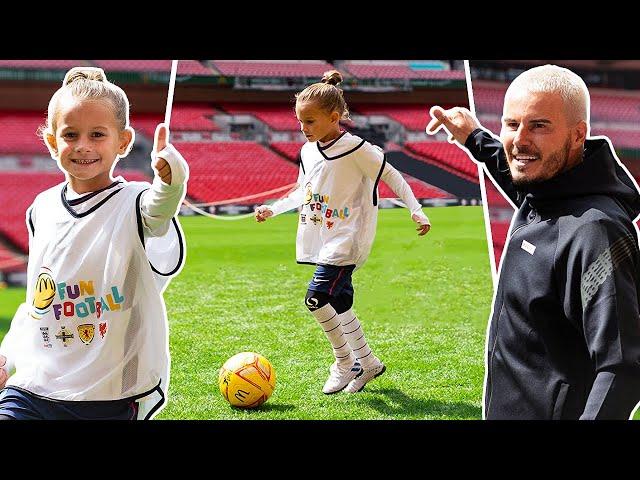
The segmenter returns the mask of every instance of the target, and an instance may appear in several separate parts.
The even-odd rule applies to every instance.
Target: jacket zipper
[[[525,227],[533,223],[537,216],[537,213],[533,208],[527,217],[531,217],[531,213],[533,213],[534,214],[530,220],[526,223],[518,226],[515,230],[512,231],[510,237],[512,238],[516,232]]]
[[[486,418],[489,414],[493,393],[493,388],[494,384],[492,372],[493,368],[493,362],[495,354],[495,350],[497,342],[498,334],[498,323],[500,319],[502,313],[504,309],[504,299],[501,299],[501,308],[498,316],[496,320],[496,333],[493,344],[491,353],[491,357],[489,360],[487,379],[491,383],[489,391],[489,398],[487,403],[487,407],[485,413]]]
[[[505,306],[504,303],[504,298],[501,301],[501,308],[498,316],[496,320],[496,332],[493,344],[491,355],[488,366],[489,370],[488,374],[488,378],[491,382],[489,393],[489,398],[487,403],[487,407],[485,411],[485,418],[489,415],[493,393],[493,389],[494,383],[491,373],[493,369],[493,363],[498,336],[499,329],[498,328],[498,324],[503,310]],[[524,227],[529,225],[533,223],[537,216],[536,212],[533,208],[527,217],[531,217],[528,222],[519,226],[514,230],[512,231],[509,239],[513,238],[514,234],[518,231]]]

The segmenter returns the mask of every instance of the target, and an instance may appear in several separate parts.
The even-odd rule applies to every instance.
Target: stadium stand
[[[171,128],[172,131],[218,131],[220,128],[211,117],[217,112],[214,108],[206,104],[175,104],[172,109]]]
[[[477,166],[469,159],[467,155],[463,152],[455,145],[444,142],[408,142],[404,145],[408,150],[421,156],[432,160],[461,174],[467,178],[473,179],[478,182]]]
[[[508,231],[509,230],[510,222],[491,221],[491,229],[493,241],[494,257],[496,262],[496,266],[498,266],[501,258],[501,256],[506,244]]]
[[[506,91],[507,85],[503,83],[491,82],[473,81],[473,95],[476,111],[480,114],[491,114],[502,115],[504,95]]]
[[[640,123],[640,96],[637,94],[630,94],[625,92],[613,93],[606,93],[598,91],[599,92],[591,92],[591,110],[592,120],[599,121],[608,121],[634,123]]]
[[[340,65],[343,69],[354,77],[361,79],[456,79],[460,79],[464,80],[464,71],[441,70],[413,69],[409,61],[391,61],[387,62],[379,61],[345,61]]]
[[[93,60],[93,63],[97,66],[104,69],[107,73],[110,72],[158,72],[169,73],[171,70],[171,60]]]
[[[0,271],[7,272],[14,271],[18,271],[26,269],[26,262],[24,256],[20,256],[15,254],[0,243]]]
[[[164,121],[163,116],[159,114],[140,113],[136,114],[131,114],[130,119],[130,125],[137,133],[141,133],[152,140],[155,134],[155,130],[158,124]]]
[[[591,136],[604,135],[609,138],[616,149],[623,147],[628,148],[640,148],[640,130],[639,130],[604,128],[592,127],[591,132]]]
[[[271,190],[296,182],[298,171],[297,165],[285,160],[270,150],[254,142],[246,141],[236,142],[177,142],[176,147],[190,163],[190,179],[188,187],[188,196],[203,202],[217,202],[246,196]],[[268,198],[276,198],[281,195],[273,195],[234,203],[241,204],[255,203]]]
[[[281,77],[316,77],[321,78],[326,71],[334,69],[334,66],[324,61],[243,61],[221,60],[213,60],[212,64],[222,75],[230,76]]]
[[[288,105],[281,103],[255,104],[229,103],[223,103],[219,105],[222,110],[230,114],[245,114],[252,115],[267,125],[272,129],[278,131],[298,131],[300,128],[294,112],[294,105]]]
[[[487,200],[489,205],[499,207],[506,207],[513,208],[508,201],[496,188],[491,180],[486,181],[486,190]]]
[[[43,154],[48,155],[48,151],[42,140],[37,134],[38,128],[45,123],[45,112],[34,112],[4,111],[0,113],[0,130],[2,133],[2,140],[0,143],[0,153],[16,153]]]
[[[181,60],[178,62],[178,66],[176,74],[179,75],[209,76],[215,75],[219,75],[219,72],[215,71],[212,67],[205,66],[199,62],[195,60]]]
[[[399,105],[379,104],[357,104],[350,107],[353,112],[365,115],[385,115],[399,123],[409,130],[416,131],[424,131],[430,119],[429,110],[432,105],[418,104]]]
[[[454,196],[435,187],[413,177],[407,174],[403,174],[403,176],[411,188],[417,199],[437,199],[454,198]],[[397,198],[397,196],[382,180],[379,185],[379,196],[381,199],[388,198]]]
[[[270,145],[275,151],[289,160],[296,161],[299,153],[303,143],[297,142],[272,142]]]
[[[91,64],[87,61],[83,60],[0,60],[0,68],[26,69],[29,70],[67,70],[76,66],[86,66]]]

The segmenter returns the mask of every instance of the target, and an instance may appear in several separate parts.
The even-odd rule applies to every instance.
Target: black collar
[[[124,184],[122,180],[117,180],[108,186],[75,199],[71,200],[67,200],[66,195],[68,183],[65,184],[61,191],[61,201],[68,212],[75,218],[81,218],[93,212],[122,190]]]
[[[318,147],[321,151],[324,150],[325,150],[331,147],[347,133],[346,131],[343,131],[338,137],[326,145],[324,146],[320,146],[319,140],[317,143]]]
[[[347,132],[345,131],[337,138],[328,144],[324,147],[321,147],[317,141],[316,143],[318,150],[325,160],[334,160],[348,155],[354,152],[364,145],[364,143],[367,141],[363,139],[357,146],[346,152],[334,156],[330,156],[325,153],[325,151],[334,146]]]

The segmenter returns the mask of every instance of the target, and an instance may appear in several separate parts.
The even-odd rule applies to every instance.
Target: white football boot
[[[368,382],[381,375],[385,372],[386,366],[377,358],[373,365],[363,368],[360,374],[357,375],[346,387],[343,391],[350,393],[355,393],[362,390]]]
[[[324,394],[331,394],[336,393],[344,389],[356,376],[362,372],[362,368],[359,362],[355,361],[352,365],[344,368],[339,367],[337,361],[330,366],[330,375],[325,384],[322,390]]]

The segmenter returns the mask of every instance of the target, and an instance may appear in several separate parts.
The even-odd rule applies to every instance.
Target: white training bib
[[[357,136],[344,132],[339,138],[323,147],[316,142],[308,142],[301,149],[302,188],[304,193],[303,207],[300,213],[296,247],[297,262],[301,263],[324,264],[340,266],[349,265],[362,266],[369,255],[376,231],[378,204],[377,186],[385,164],[385,157],[383,151]]]
[[[162,293],[171,275],[177,273],[184,263],[185,255],[180,227],[175,217],[166,236],[146,240],[148,256],[146,251],[139,205],[141,194],[151,186],[145,182],[126,182],[120,178],[107,188],[67,201],[65,182],[38,195],[27,213],[27,222],[30,230],[27,301],[16,313],[2,347],[14,361],[16,370],[6,383],[51,399],[74,401],[137,399],[140,403],[139,418],[154,416],[165,400],[169,377],[168,324]],[[149,259],[164,258],[164,265],[150,264]]]

